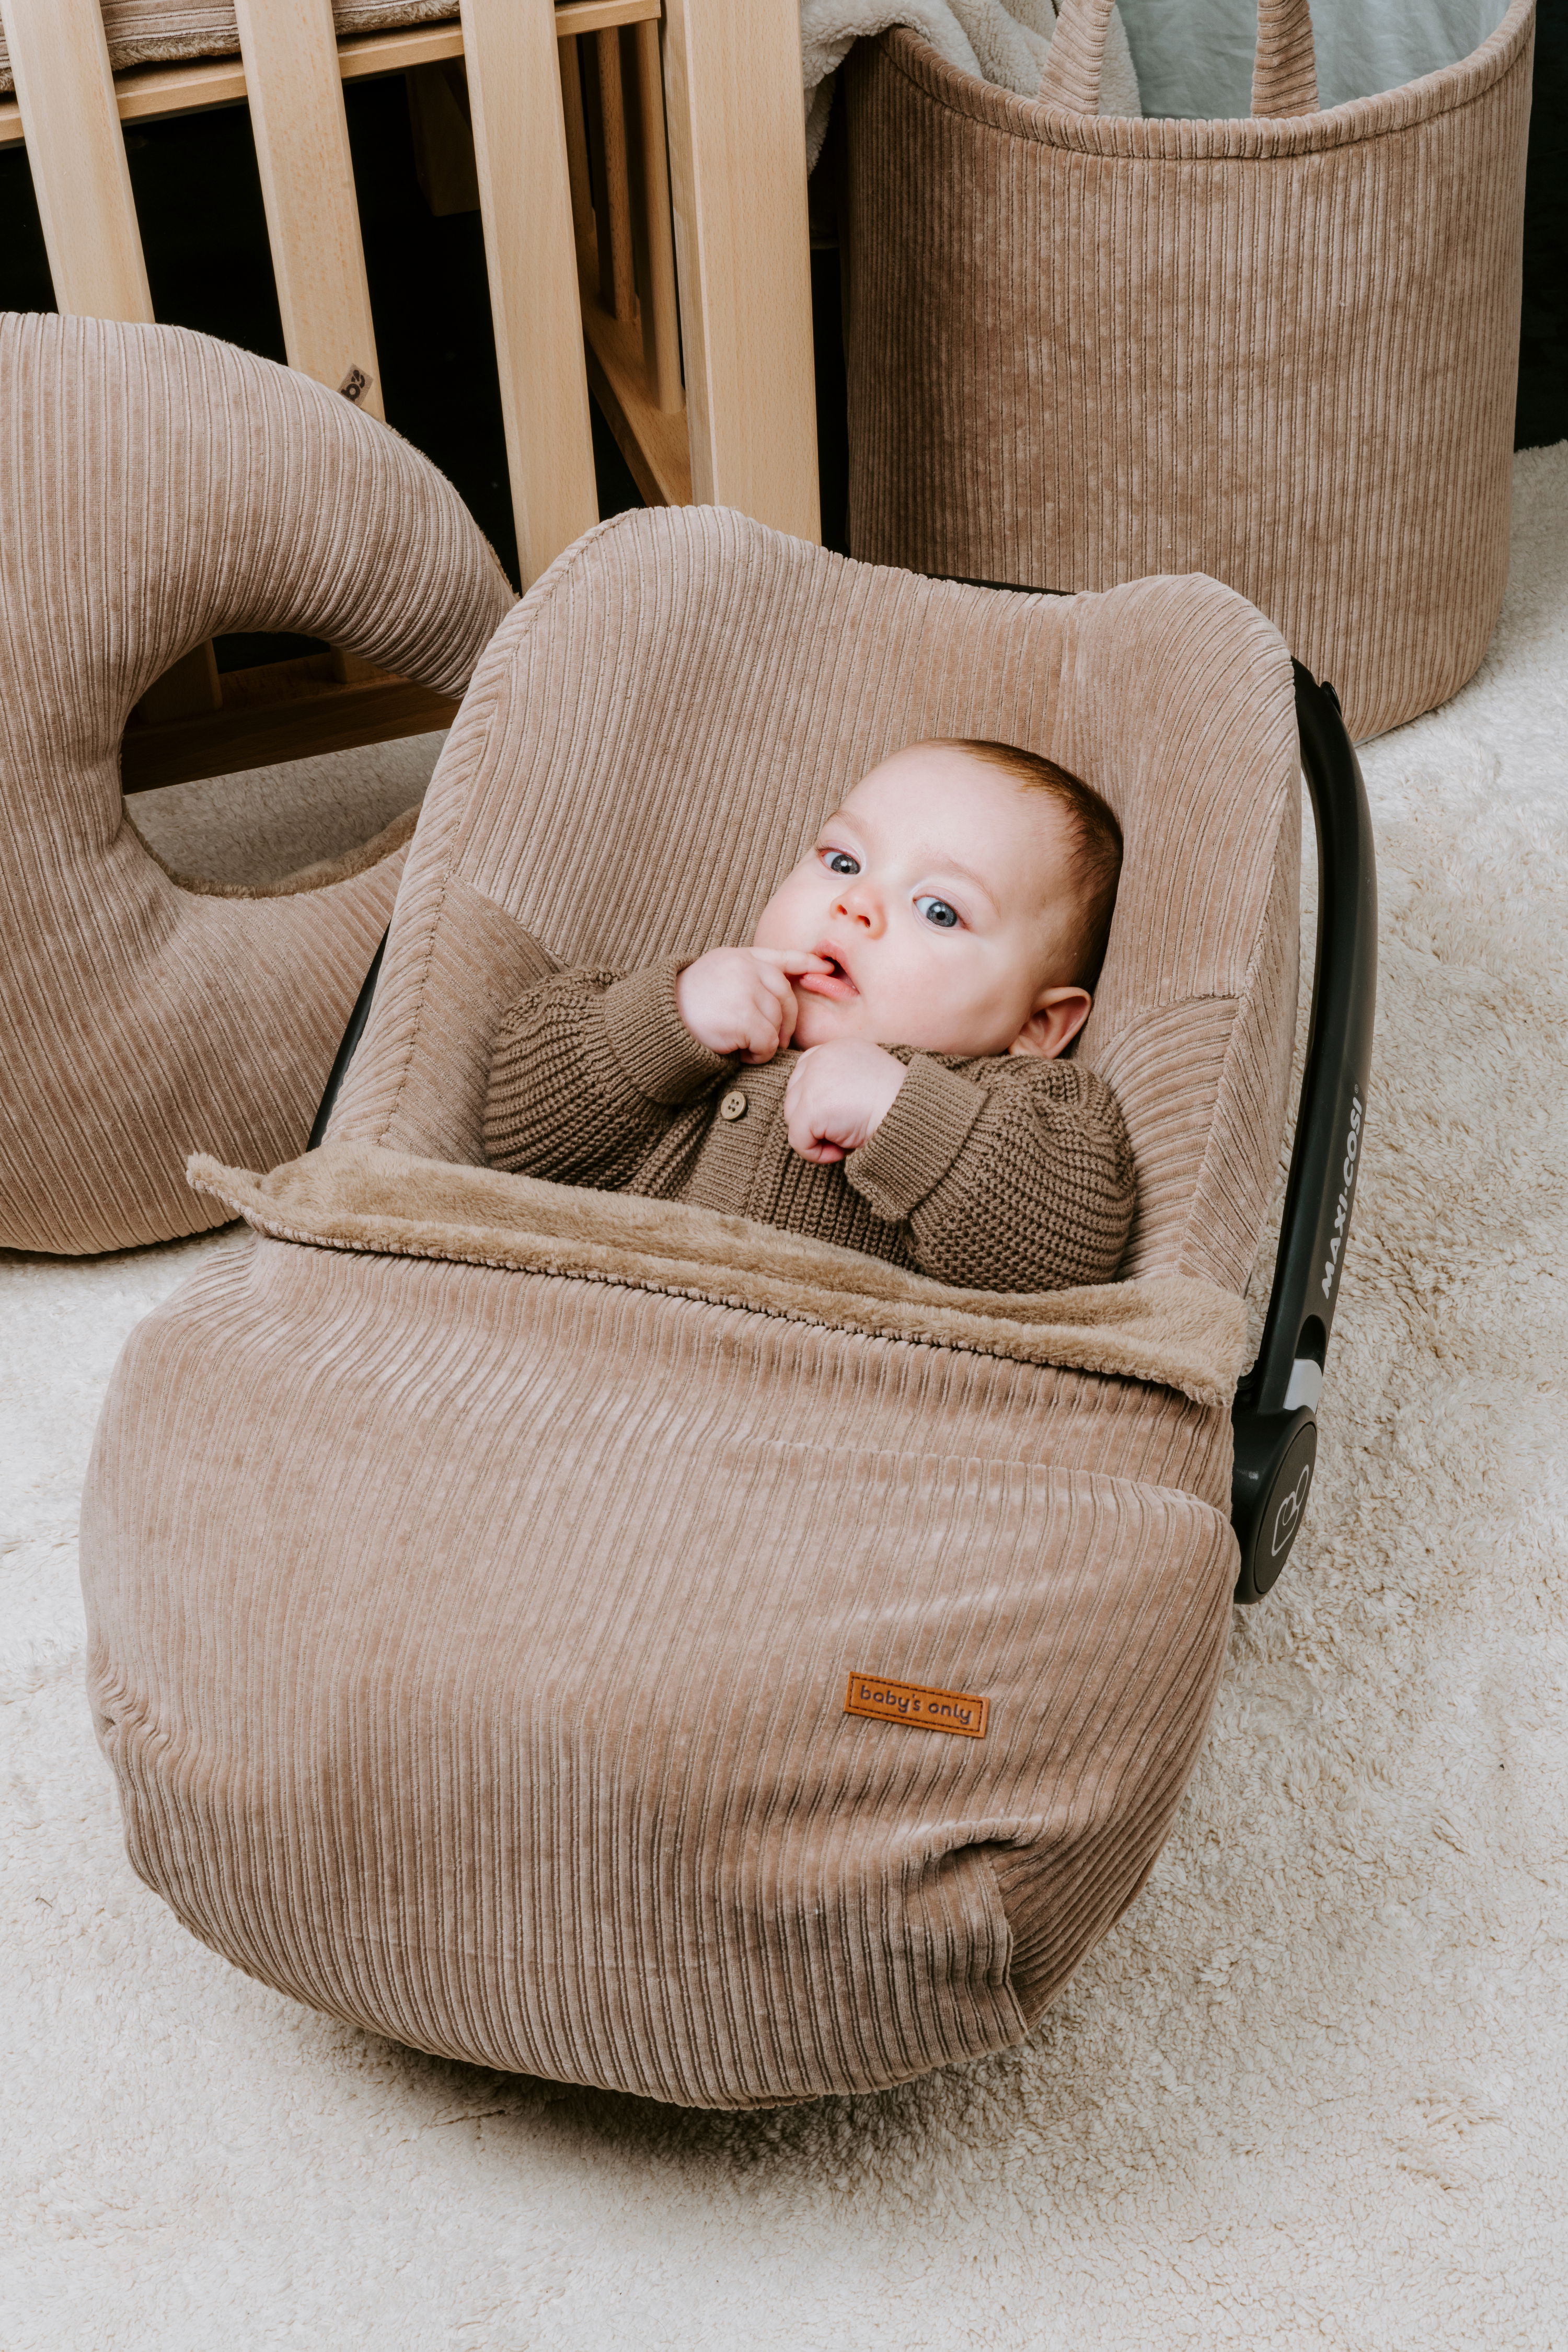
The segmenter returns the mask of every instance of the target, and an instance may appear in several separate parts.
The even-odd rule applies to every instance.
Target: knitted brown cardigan
[[[1129,1237],[1135,1192],[1132,1155],[1118,1104],[1102,1078],[1072,1062],[1026,1056],[951,1057],[890,1047],[910,1071],[884,1120],[865,1146],[831,1166],[806,1161],[789,1146],[782,1108],[797,1052],[751,1067],[707,1050],[684,1026],[677,1008],[675,981],[688,958],[672,958],[626,977],[600,970],[560,972],[524,993],[502,1024],[491,1067],[484,1145],[493,1165],[556,1181],[682,1201],[823,1239],[970,1288],[1033,1292],[1110,1279]]]

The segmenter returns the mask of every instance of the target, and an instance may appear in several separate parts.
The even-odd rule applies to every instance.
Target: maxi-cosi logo
[[[1363,1108],[1359,1095],[1353,1094],[1342,1171],[1342,1186],[1337,1203],[1333,1235],[1323,1268],[1321,1289],[1325,1300],[1330,1299],[1340,1270],[1341,1255],[1356,1181],[1360,1136]]]

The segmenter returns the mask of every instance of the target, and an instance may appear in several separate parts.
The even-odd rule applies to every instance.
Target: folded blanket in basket
[[[195,1154],[186,1167],[192,1187],[224,1202],[264,1235],[310,1245],[442,1260],[619,1284],[889,1338],[1159,1383],[1205,1405],[1227,1405],[1242,1366],[1245,1320],[1241,1299],[1210,1284],[1179,1276],[1022,1295],[961,1289],[838,1246],[684,1203],[569,1187],[471,1166],[422,1159],[362,1143],[329,1144],[262,1177]]]
[[[816,164],[825,139],[832,100],[833,78],[856,39],[872,37],[892,26],[909,26],[955,68],[1026,97],[1035,96],[1057,19],[1054,0],[802,0],[801,13],[808,163]],[[1100,112],[1110,115],[1137,116],[1142,112],[1137,78],[1119,13],[1112,16],[1104,68]]]

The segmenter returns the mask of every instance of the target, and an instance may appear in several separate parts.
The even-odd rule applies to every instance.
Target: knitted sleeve
[[[686,1106],[736,1066],[705,1048],[684,1028],[676,1005],[675,982],[685,959],[671,959],[631,976],[584,969],[554,974],[528,991],[502,1021],[492,1059],[484,1124],[485,1153],[492,1165],[551,1181],[611,1190],[624,1186]]]
[[[955,1286],[1000,1291],[1036,1292],[1113,1279],[1130,1234],[1135,1196],[1134,1161],[1120,1108],[1104,1080],[1074,1062],[1018,1055],[955,1062],[914,1053],[893,1108],[867,1144],[842,1162],[846,1177],[879,1218],[906,1222],[920,1270]]]

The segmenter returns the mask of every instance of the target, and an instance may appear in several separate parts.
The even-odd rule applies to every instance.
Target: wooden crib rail
[[[692,498],[692,473],[681,376],[679,309],[658,22],[647,20],[560,40],[561,80],[578,278],[590,384],[645,499],[649,503],[688,503]]]
[[[331,0],[235,0],[253,134],[289,364],[342,393],[379,418],[384,410]]]
[[[555,83],[553,12],[505,0],[466,0],[461,26],[429,28],[437,39],[369,36],[339,50],[328,0],[237,0],[241,58],[110,77],[98,0],[7,0],[5,18],[17,95],[17,128],[25,131],[50,264],[61,309],[121,318],[152,319],[118,112],[104,97],[114,94],[123,120],[248,99],[289,362],[379,415],[384,412],[341,87],[344,74],[403,69],[438,48],[467,57],[474,109],[494,328],[521,576],[525,586],[597,516],[559,103],[539,104],[542,62]],[[600,24],[616,6],[645,9],[658,0],[591,0],[578,12]],[[112,223],[112,275],[99,257]],[[80,106],[77,94],[90,87],[97,104]]]
[[[665,68],[671,186],[694,499],[735,507],[768,524],[816,542],[820,537],[799,8],[796,0],[668,0],[665,15]]]
[[[462,22],[477,170],[519,551],[525,586],[598,517],[574,247],[553,14],[547,5],[517,5],[517,0],[464,0]]]
[[[725,502],[801,537],[818,537],[814,383],[797,0],[460,0],[460,21],[336,39],[330,0],[236,0],[241,56],[111,72],[98,0],[4,0],[16,98],[0,101],[0,144],[25,138],[58,307],[72,312],[142,321],[153,317],[121,126],[137,119],[248,101],[289,362],[379,415],[384,408],[342,91],[343,80],[448,63],[473,152],[460,166],[479,202],[522,585],[597,519],[588,400],[590,383],[649,502]],[[222,757],[208,773],[245,765],[245,725],[214,727],[226,697],[206,648],[199,648],[155,688],[138,715],[137,784],[171,781],[198,756]],[[322,733],[341,743],[351,698],[366,741],[416,722],[403,681],[374,679],[341,658],[319,686]],[[309,732],[300,680],[288,685],[291,740]],[[174,739],[200,719],[207,755]],[[249,674],[243,706],[258,708],[258,672]]]
[[[29,126],[29,163],[58,306],[61,311],[133,321],[152,321],[153,315],[99,0],[7,0],[4,18],[17,100],[3,112]]]

